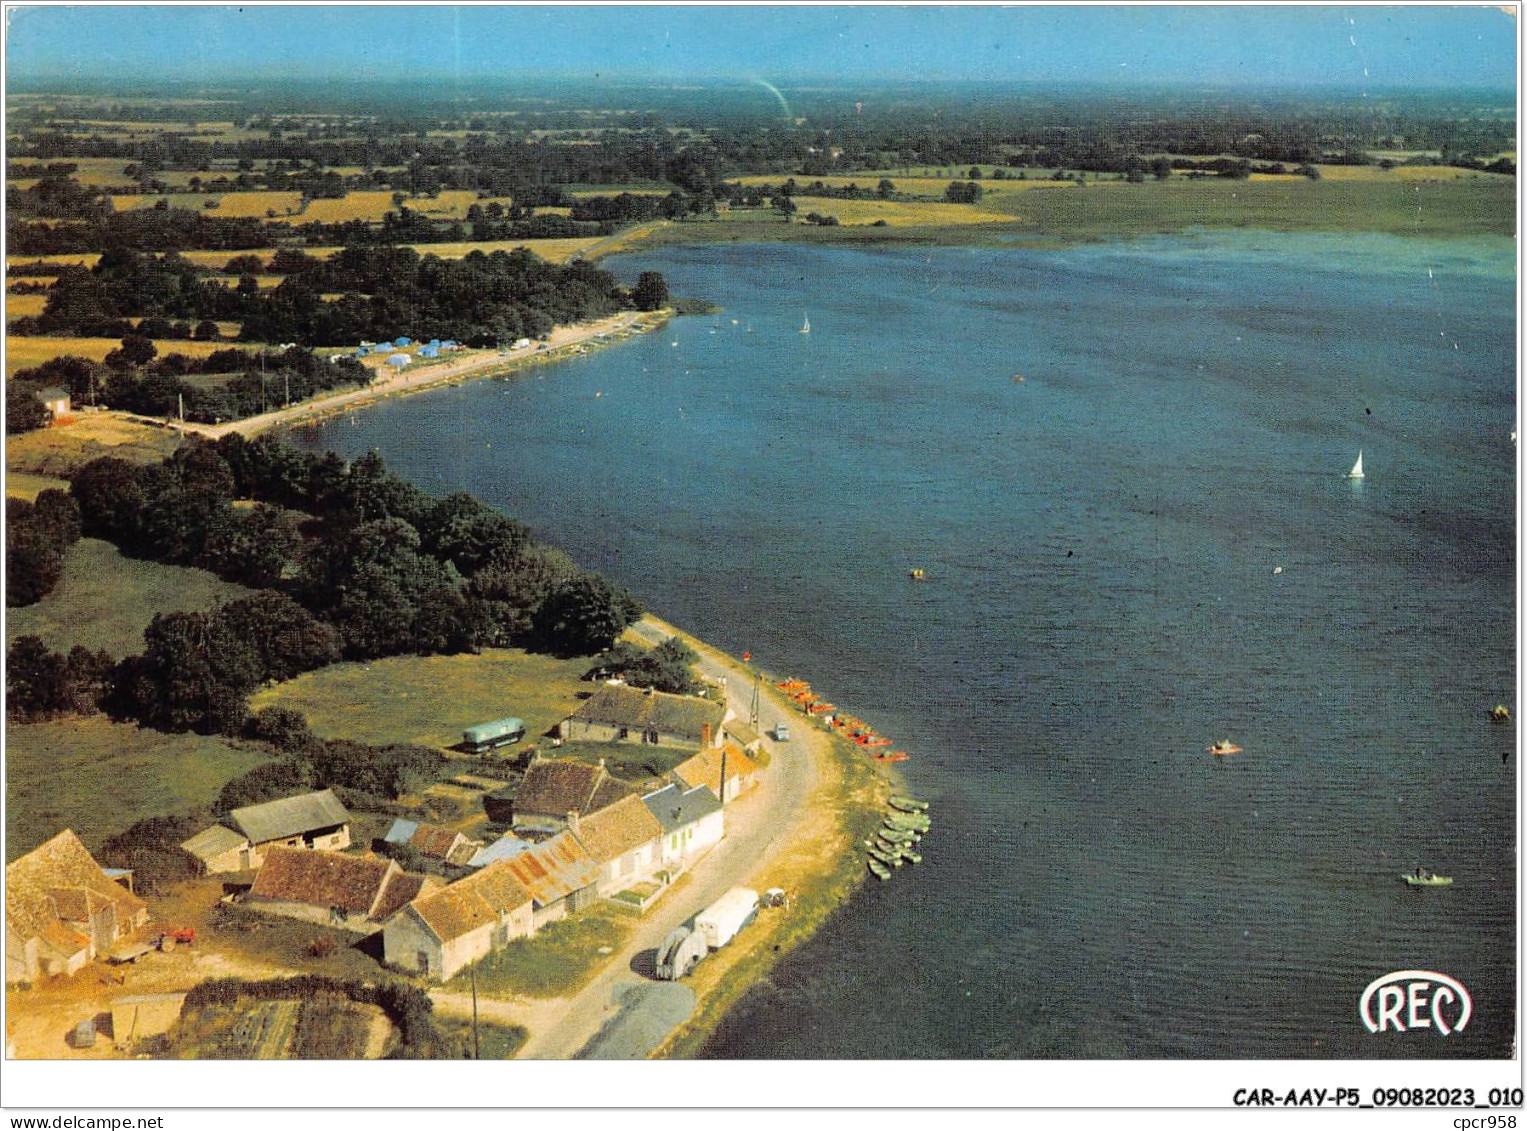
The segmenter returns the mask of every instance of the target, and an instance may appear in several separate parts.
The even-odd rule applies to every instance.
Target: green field
[[[336,664],[257,693],[251,700],[252,711],[278,705],[299,710],[319,737],[343,737],[372,743],[411,742],[445,748],[460,743],[465,728],[511,715],[525,720],[528,742],[538,742],[541,735],[577,707],[577,692],[589,690],[580,678],[590,665],[589,659],[565,660],[509,649],[489,650],[477,656],[396,657],[365,663]]]
[[[978,205],[982,210],[1009,214],[1010,223],[915,224],[874,228],[856,225],[829,227],[783,222],[775,210],[737,210],[714,218],[659,225],[646,237],[649,244],[716,242],[802,241],[827,243],[991,245],[1009,243],[1016,236],[1065,241],[1170,233],[1199,228],[1241,228],[1280,231],[1369,231],[1430,237],[1513,235],[1515,231],[1515,178],[1484,174],[1446,179],[1377,178],[1308,180],[1301,178],[1238,181],[1216,178],[1190,180],[1180,177],[1134,185],[1113,181],[1039,191],[992,191]],[[837,200],[797,197],[799,211],[833,212]]]
[[[63,574],[53,591],[34,605],[8,610],[6,621],[7,645],[22,635],[37,635],[53,650],[66,651],[78,643],[92,650],[105,650],[118,658],[142,650],[142,632],[156,613],[184,610],[203,610],[250,594],[254,591],[223,581],[207,571],[126,558],[112,544],[96,539],[82,539],[67,552]]]
[[[554,997],[576,991],[594,975],[609,955],[598,953],[604,946],[618,951],[636,921],[624,913],[604,907],[595,907],[545,926],[532,937],[513,940],[502,950],[489,954],[477,964],[476,982],[478,993],[540,997]],[[446,983],[446,989],[459,992],[471,989],[471,974],[464,971]]]
[[[145,817],[171,814],[211,803],[225,782],[267,760],[263,754],[230,746],[220,739],[189,734],[173,735],[95,717],[6,727],[6,857],[12,860],[65,828],[72,828],[93,851],[107,838]]]

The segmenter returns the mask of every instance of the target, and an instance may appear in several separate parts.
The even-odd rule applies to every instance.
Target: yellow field
[[[215,211],[206,207],[208,203],[216,204],[221,198],[214,194],[199,194],[177,193],[176,194],[116,195],[109,197],[115,211],[119,212],[151,208],[160,202],[167,202],[167,207],[198,212],[205,211],[209,214],[216,215]]]
[[[286,276],[262,274],[253,276],[259,288],[264,289],[274,288],[282,283]],[[226,276],[210,278],[206,281],[229,286],[236,286],[240,280],[238,276],[224,275]]]
[[[5,476],[5,494],[10,497],[34,500],[41,491],[47,489],[68,490],[70,485],[68,480],[22,472],[7,472]]]
[[[964,180],[962,177],[947,178],[886,176],[892,182],[895,192],[912,195],[941,197],[952,180]],[[1069,181],[1056,181],[1036,178],[1027,180],[979,181],[985,196],[1050,188],[1069,188],[1075,185]],[[794,179],[800,187],[820,181],[827,187],[837,189],[853,185],[873,192],[882,177],[881,173],[864,173],[847,176],[806,177],[797,175]],[[736,178],[743,185],[777,185],[789,178],[789,174],[753,175]],[[795,198],[804,211],[825,211],[808,202],[823,200],[802,195]]]
[[[99,253],[77,253],[75,254],[63,254],[32,256],[8,255],[6,259],[8,268],[23,264],[39,262],[57,265],[78,265],[92,268],[100,258]]]
[[[129,183],[131,179],[123,175],[122,171],[127,162],[120,158],[81,158],[71,157],[46,160],[38,159],[35,163],[44,164],[64,162],[76,165],[78,170],[71,176],[82,185],[93,186],[121,185]],[[33,159],[25,159],[24,163],[33,164]]]
[[[567,194],[572,199],[582,199],[617,196],[621,195],[663,197],[668,196],[668,191],[656,189],[641,189],[627,190],[616,187],[611,188],[573,191]],[[743,183],[773,182],[774,178],[764,177],[751,178],[738,178]],[[828,179],[823,177],[824,183],[828,183]]]
[[[42,313],[47,301],[47,295],[43,293],[13,295],[9,294],[5,295],[5,315],[7,320],[22,317],[34,317]]]
[[[1318,165],[1322,178],[1337,181],[1372,181],[1376,182],[1442,180],[1483,177],[1505,177],[1505,174],[1486,173],[1453,167],[1436,165],[1400,166],[1387,170],[1374,166],[1344,166]]]
[[[69,423],[5,437],[5,465],[8,478],[19,472],[46,478],[68,478],[83,464],[99,456],[110,455],[136,463],[156,463],[178,448],[182,435],[170,429],[123,420],[107,412],[80,412]]]
[[[535,208],[535,215],[539,216],[548,215],[552,215],[566,217],[570,217],[573,210],[569,207],[545,206],[539,206]]]
[[[422,244],[410,245],[422,255],[431,254],[443,259],[463,258],[473,251],[481,251],[488,254],[498,251],[511,251],[524,246],[545,261],[553,263],[562,263],[600,241],[600,237],[580,237],[564,239],[544,239]]]
[[[302,222],[335,223],[354,220],[380,221],[386,213],[395,210],[392,200],[393,193],[389,191],[350,192],[343,199],[323,199],[311,201],[301,217]]]
[[[837,217],[842,225],[867,225],[883,220],[888,227],[958,225],[1013,221],[1013,215],[986,209],[980,205],[913,202],[860,201],[814,198],[798,198],[799,215],[813,212]]]
[[[56,357],[71,355],[97,361],[102,361],[107,353],[122,346],[120,339],[107,338],[17,336],[7,336],[5,340],[5,375],[8,379],[19,370],[37,366]],[[173,352],[192,357],[204,357],[217,350],[230,347],[229,342],[177,341],[160,341],[155,344],[161,356]]]
[[[8,187],[12,187],[20,192],[24,192],[39,183],[39,179],[35,178],[18,178],[7,182]]]
[[[223,195],[216,208],[206,210],[206,215],[223,218],[265,217],[272,212],[278,217],[290,217],[302,210],[302,197],[300,193],[287,191],[266,191],[262,192],[239,192]]]

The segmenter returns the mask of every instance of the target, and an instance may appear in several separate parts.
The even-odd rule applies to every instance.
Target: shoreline
[[[722,950],[713,953],[684,981],[696,994],[695,1010],[648,1054],[648,1059],[691,1059],[708,1042],[728,1013],[790,953],[814,936],[869,876],[861,843],[884,814],[888,797],[901,788],[900,775],[888,764],[877,764],[860,748],[803,713],[777,688],[774,676],[715,647],[650,613],[643,618],[662,634],[676,636],[705,659],[740,678],[732,683],[739,708],[755,673],[760,677],[761,698],[780,714],[792,717],[795,735],[790,745],[806,749],[815,773],[800,815],[737,882],[761,892],[770,887],[785,887],[792,901],[785,910],[762,909],[756,922]]]
[[[649,312],[626,311],[599,320],[556,327],[543,350],[533,350],[517,356],[506,356],[498,350],[476,351],[459,362],[393,374],[364,387],[350,389],[236,421],[212,425],[167,420],[111,410],[104,410],[118,418],[215,440],[234,433],[250,438],[265,432],[310,424],[362,407],[447,386],[489,378],[507,376],[538,365],[564,360],[619,343],[627,337],[657,330],[677,315],[672,308]],[[609,335],[620,336],[600,341]]]

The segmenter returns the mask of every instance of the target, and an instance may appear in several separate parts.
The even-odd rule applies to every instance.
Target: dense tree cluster
[[[697,654],[677,637],[670,637],[655,648],[647,650],[623,641],[619,642],[598,657],[595,664],[585,675],[586,679],[620,678],[633,687],[650,688],[675,694],[694,694],[700,686],[692,668],[698,658]]]
[[[16,639],[7,650],[6,689],[6,713],[9,720],[19,722],[37,722],[64,715],[83,715],[96,713],[111,690],[116,664],[108,652],[90,650],[76,644],[67,655],[52,651],[36,635],[24,635]]]
[[[237,733],[246,725],[246,696],[258,686],[347,658],[474,651],[486,646],[521,645],[568,655],[594,654],[609,648],[641,609],[633,597],[534,539],[526,527],[462,493],[434,499],[388,471],[375,453],[347,463],[332,454],[306,456],[268,437],[251,441],[234,434],[214,444],[192,440],[159,465],[134,465],[108,456],[89,462],[76,473],[64,503],[79,507],[75,530],[114,542],[128,555],[205,568],[261,591],[208,612],[177,612],[157,615],[146,630],[144,652],[127,658],[89,688],[93,702],[104,698],[98,683],[110,684],[106,704],[113,714],[165,730]],[[35,694],[15,682],[10,691],[28,712],[59,712],[74,692]],[[12,674],[43,670],[51,681],[60,661],[24,656]],[[370,792],[377,780],[353,786]]]
[[[30,605],[52,591],[62,573],[64,555],[82,534],[81,514],[75,501],[70,495],[55,489],[46,489],[38,494],[35,500],[11,499],[8,504],[6,536],[6,605],[12,607]]]

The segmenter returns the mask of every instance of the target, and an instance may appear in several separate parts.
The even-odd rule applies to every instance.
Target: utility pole
[[[754,675],[754,683],[750,706],[750,726],[756,730],[760,719],[760,697],[761,673],[755,670]]]
[[[476,975],[476,963],[474,962],[471,967],[472,1008],[473,1060],[480,1060],[480,1053],[478,1023],[478,1013]]]

